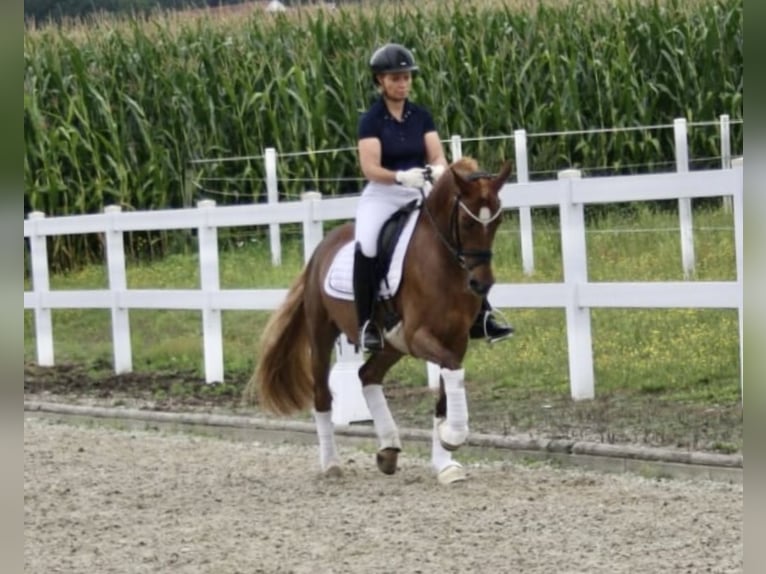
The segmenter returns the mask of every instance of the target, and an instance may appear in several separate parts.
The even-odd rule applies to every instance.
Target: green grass
[[[739,400],[739,348],[737,314],[735,310],[685,309],[593,309],[592,325],[596,394],[624,393],[700,403],[731,404]],[[485,397],[513,390],[517,395],[567,395],[569,387],[565,316],[563,309],[505,309],[505,313],[518,332],[514,339],[493,347],[474,341],[465,362],[467,378],[477,384]],[[677,215],[638,208],[630,215],[593,218],[588,228],[589,276],[593,281],[654,281],[683,279]],[[135,370],[140,371],[174,370],[203,372],[200,312],[135,310],[130,313]],[[283,266],[273,268],[266,244],[245,242],[241,247],[221,251],[221,288],[287,288],[302,266],[302,246],[293,236],[283,239]],[[84,363],[100,369],[111,364],[111,331],[109,310],[55,310],[53,314],[56,361]],[[534,216],[536,272],[529,278],[522,273],[517,219],[509,215],[496,242],[496,272],[499,282],[556,282],[562,280],[558,223]],[[719,208],[696,209],[694,216],[698,280],[731,280],[736,279],[732,216]],[[223,313],[224,349],[227,375],[245,376],[253,369],[258,357],[257,342],[269,313],[230,311]],[[198,284],[198,259],[195,254],[170,256],[156,262],[128,265],[128,283],[130,288],[196,288]],[[52,289],[104,288],[107,283],[103,266],[89,266],[72,273],[51,276]],[[404,385],[422,386],[427,378],[423,362],[406,357],[388,375]],[[34,316],[25,310],[25,363],[35,361]]]

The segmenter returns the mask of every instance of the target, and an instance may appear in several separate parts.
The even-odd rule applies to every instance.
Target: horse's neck
[[[435,187],[425,200],[425,206],[429,211],[433,219],[438,225],[443,234],[447,235],[449,231],[451,212],[451,195],[447,189],[438,189]]]
[[[451,231],[452,201],[450,201],[451,195],[448,190],[443,190],[439,195],[430,194],[426,199],[425,206],[428,212],[423,214],[419,225],[414,232],[421,236],[417,242],[422,250],[428,253],[429,262],[434,263],[431,276],[434,280],[444,272],[447,276],[462,272],[450,247],[445,243],[452,242]]]

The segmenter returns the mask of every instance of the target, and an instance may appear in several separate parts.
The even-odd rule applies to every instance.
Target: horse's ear
[[[506,161],[503,166],[500,172],[494,179],[492,183],[492,187],[493,191],[497,193],[503,186],[507,181],[510,174],[512,170],[512,164],[510,161]]]
[[[467,180],[460,174],[458,170],[454,169],[454,167],[450,167],[453,178],[461,193],[469,193],[471,189],[471,186],[468,180]]]

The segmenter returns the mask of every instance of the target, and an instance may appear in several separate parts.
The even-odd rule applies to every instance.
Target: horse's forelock
[[[478,170],[478,163],[473,157],[465,156],[452,163],[452,168],[459,173],[464,176],[469,174]]]

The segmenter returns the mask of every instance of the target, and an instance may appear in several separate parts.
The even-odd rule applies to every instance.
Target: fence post
[[[41,366],[54,366],[54,352],[51,309],[43,306],[41,297],[50,290],[47,248],[47,236],[38,233],[37,226],[34,224],[32,233],[29,238],[29,243],[32,273],[32,286],[35,293],[35,333],[37,353],[37,363]],[[42,212],[35,211],[28,214],[28,219],[34,221],[44,219],[46,215]]]
[[[265,167],[267,191],[267,199],[269,204],[275,204],[279,202],[278,191],[277,168],[277,157],[275,148],[267,148],[265,152]],[[281,244],[280,225],[276,223],[269,225],[270,237],[270,245],[272,257],[272,264],[275,266],[281,266]]]
[[[132,348],[130,335],[129,314],[128,309],[120,305],[120,298],[127,289],[123,231],[115,224],[121,211],[121,206],[117,205],[105,206],[104,212],[111,216],[105,233],[107,257],[107,268],[109,285],[112,296],[112,305],[111,310],[114,369],[116,374],[132,372]]]
[[[206,217],[198,229],[199,258],[200,272],[200,285],[204,298],[202,311],[205,378],[207,383],[223,382],[223,351],[221,310],[212,307],[212,294],[220,290],[217,228],[208,224],[208,218]],[[215,209],[216,202],[212,200],[200,200],[197,204],[197,208],[205,212]]]
[[[681,239],[682,261],[684,275],[687,279],[692,276],[695,270],[695,257],[692,216],[692,203],[689,197],[683,197],[678,199],[679,205],[679,218]],[[676,118],[674,122],[674,129],[676,164],[678,173],[687,173],[689,169],[687,130],[687,123],[685,118]]]
[[[348,341],[344,334],[340,334],[336,342],[336,360],[330,372],[329,383],[333,398],[332,413],[332,422],[337,425],[344,425],[354,422],[368,421],[372,418],[362,391],[361,382],[358,375],[358,370],[364,362],[363,354],[357,351]]]
[[[564,282],[568,295],[565,311],[566,315],[569,368],[571,395],[574,400],[591,399],[595,397],[592,348],[590,309],[579,306],[577,301],[578,285],[587,283],[587,251],[585,230],[584,207],[582,203],[572,203],[572,191],[576,180],[582,179],[580,170],[571,169],[558,172],[558,179],[562,181],[560,208],[561,243],[564,277]]]
[[[462,141],[460,135],[451,135],[451,161],[454,162],[462,157]]]
[[[440,373],[441,369],[439,365],[431,362],[426,362],[427,372],[427,378],[429,390],[438,391],[440,386]]]
[[[308,262],[314,250],[323,238],[323,221],[315,216],[315,210],[318,203],[322,198],[322,193],[314,191],[303,192],[301,196],[304,205],[303,236],[304,262]]]
[[[720,142],[721,152],[721,165],[722,169],[728,169],[732,167],[730,128],[730,118],[728,114],[722,114],[719,119]],[[723,199],[723,208],[726,213],[732,213],[732,197],[726,195]]]
[[[731,163],[733,168],[739,173],[738,182],[734,191],[733,198],[734,221],[735,227],[735,245],[737,276],[737,281],[744,286],[744,258],[743,254],[744,240],[744,228],[743,195],[744,191],[743,168],[743,157],[733,158]],[[740,352],[740,375],[741,397],[742,403],[744,400],[744,368],[743,355],[744,339],[743,335],[744,313],[744,297],[741,296],[738,309],[739,336]]]
[[[522,257],[523,270],[526,275],[531,275],[534,271],[533,225],[531,215],[531,208],[527,206],[519,207],[520,227],[520,233]],[[518,183],[529,183],[529,177],[527,143],[527,135],[524,129],[514,130],[515,157]]]

